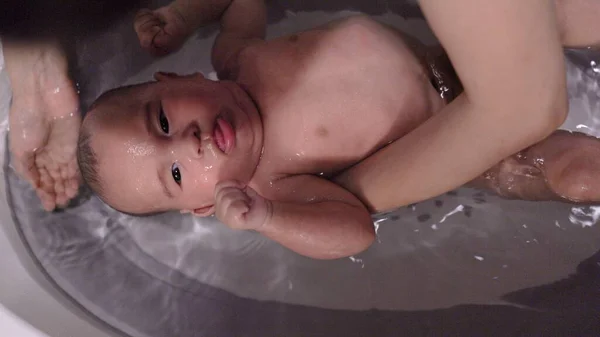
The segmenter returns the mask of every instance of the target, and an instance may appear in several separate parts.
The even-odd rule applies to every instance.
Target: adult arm
[[[566,117],[567,105],[564,62],[553,2],[545,0],[516,0],[496,1],[460,0],[445,1],[435,0],[421,0],[421,5],[427,19],[449,56],[465,89],[464,93],[440,112],[409,134],[386,147],[337,178],[375,212],[420,201],[438,195],[467,183],[504,158],[543,139],[560,126]]]

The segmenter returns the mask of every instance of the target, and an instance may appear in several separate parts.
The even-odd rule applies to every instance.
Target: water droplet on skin
[[[54,94],[58,94],[60,92],[60,88],[58,87],[56,87],[53,91]]]
[[[155,151],[155,147],[152,145],[145,142],[138,143],[133,141],[129,141],[125,143],[125,146],[127,146],[127,153],[136,157],[147,156],[152,155]]]
[[[211,152],[210,153],[212,157],[217,157],[217,152],[215,148],[212,143],[209,143],[206,147],[207,152]]]

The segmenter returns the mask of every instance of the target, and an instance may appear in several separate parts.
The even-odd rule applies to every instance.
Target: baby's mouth
[[[229,154],[235,145],[235,131],[230,123],[221,117],[217,117],[214,128],[213,133],[213,138],[218,148],[225,154]]]

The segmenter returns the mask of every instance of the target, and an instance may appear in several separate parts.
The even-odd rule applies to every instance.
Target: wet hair
[[[100,199],[114,209],[122,213],[133,215],[133,214],[116,208],[107,202],[105,191],[98,169],[99,165],[98,157],[91,144],[92,133],[93,131],[89,124],[84,122],[81,127],[78,139],[77,150],[77,161],[80,172],[85,185],[91,189]],[[88,110],[88,114],[91,113],[102,104],[132,94],[133,90],[149,85],[154,82],[147,82],[137,84],[114,88],[107,91],[100,95],[92,104]],[[149,216],[157,213],[147,214]]]
[[[98,173],[98,160],[95,152],[91,145],[91,133],[88,127],[83,124],[78,138],[77,155],[77,161],[81,175],[85,184],[103,200],[103,189],[99,174]]]

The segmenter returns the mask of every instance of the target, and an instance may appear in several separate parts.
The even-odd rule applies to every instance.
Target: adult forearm
[[[557,126],[546,120],[541,120],[531,117],[536,115],[543,119],[543,113],[534,114],[529,111],[502,113],[494,107],[483,107],[472,105],[463,94],[438,114],[409,134],[384,148],[338,177],[337,182],[351,191],[374,212],[386,210],[421,201],[444,193],[460,186],[472,180],[503,159],[547,136]],[[521,109],[527,109],[522,104]]]

